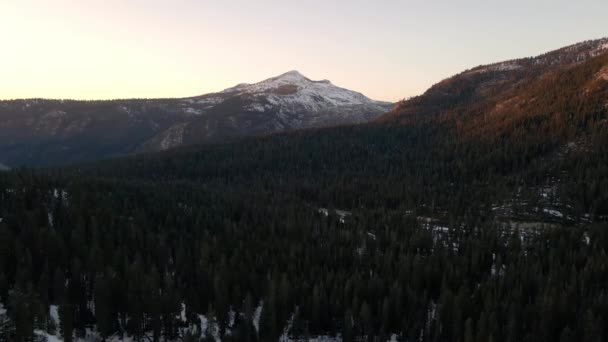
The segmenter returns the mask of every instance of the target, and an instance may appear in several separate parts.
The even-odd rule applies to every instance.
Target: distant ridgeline
[[[512,64],[477,68],[438,84],[422,96],[401,103],[394,111],[373,124],[291,132],[225,144],[190,147],[57,169],[13,170],[0,175],[0,340],[29,341],[35,336],[116,340],[119,336],[156,341],[398,340],[403,341],[600,341],[608,339],[608,264],[605,257],[608,244],[608,55],[602,53],[604,41],[591,41],[560,50],[543,59],[528,59]]]
[[[391,110],[393,104],[372,100],[357,92],[338,87],[327,81],[312,81],[295,71],[254,84],[242,84],[224,91],[190,98],[176,99],[140,99],[105,101],[78,101],[34,99],[26,100],[0,101],[0,162],[12,167],[24,165],[35,166],[48,166],[94,160],[137,153],[159,151],[186,145],[232,141],[243,137],[264,135],[298,129],[354,124],[367,122]]]

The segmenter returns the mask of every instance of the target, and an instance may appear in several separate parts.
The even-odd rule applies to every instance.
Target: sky
[[[374,99],[395,101],[419,94],[436,82],[469,68],[493,62],[538,54],[581,41],[608,36],[608,0],[513,0],[509,1],[477,0],[414,1],[400,0],[197,0],[0,0],[0,99],[29,98],[89,99],[183,97],[218,91],[243,82],[252,83],[295,69],[313,80],[327,79],[340,86],[359,91]]]

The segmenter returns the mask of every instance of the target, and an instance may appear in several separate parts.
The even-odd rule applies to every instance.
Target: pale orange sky
[[[151,0],[1,0],[0,7],[0,99],[33,97],[91,99],[146,97],[186,97],[220,90],[242,82],[254,82],[295,69],[313,79],[329,79],[335,84],[361,92],[372,98],[393,101],[419,94],[435,82],[468,68],[485,63],[536,54],[575,42],[608,35],[603,15],[608,12],[608,1],[538,1],[531,5],[530,1],[516,0],[508,3],[476,0],[450,1],[371,1],[357,0],[311,1],[261,0],[206,1],[182,0],[167,1]]]

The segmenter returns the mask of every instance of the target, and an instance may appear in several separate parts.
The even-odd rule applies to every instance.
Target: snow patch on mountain
[[[194,100],[190,99],[186,100],[208,108],[221,103],[224,101],[224,97],[214,96],[207,96]]]
[[[568,46],[558,50],[553,51],[530,58],[523,58],[485,65],[479,66],[464,72],[463,74],[468,75],[495,72],[506,72],[525,68],[531,65],[538,66],[550,66],[580,63],[604,53],[608,52],[608,38],[582,42]]]
[[[393,107],[392,103],[373,100],[358,92],[339,87],[327,80],[315,81],[308,78],[297,71],[289,72],[252,84],[243,83],[216,93],[207,94],[196,97],[182,99],[180,106],[188,114],[201,117],[197,127],[208,127],[238,129],[250,128],[258,134],[297,129],[364,123],[390,111]],[[203,120],[219,120],[221,126],[216,123],[210,126]],[[167,147],[173,147],[172,139],[167,139]],[[251,113],[256,115],[248,117]]]
[[[592,50],[591,54],[592,56],[596,56],[606,52],[608,51],[608,38],[604,38],[596,42],[596,47],[593,49]]]
[[[197,109],[192,107],[188,107],[184,109],[184,113],[190,114],[193,115],[199,115],[203,113],[202,109]]]
[[[600,71],[597,76],[597,78],[606,81],[608,81],[608,66],[604,66]]]
[[[523,67],[516,62],[514,61],[510,61],[508,62],[504,62],[486,66],[474,69],[467,73],[471,74],[491,72],[502,71],[510,71],[520,69]]]
[[[287,110],[318,111],[332,107],[345,106],[368,105],[382,107],[391,104],[384,102],[371,100],[361,93],[335,86],[329,80],[315,81],[311,80],[297,71],[291,71],[255,84],[241,84],[235,87],[226,89],[220,93],[225,94],[229,94],[233,96],[243,96],[252,97],[256,99],[263,98],[269,103],[273,105],[277,105]],[[265,110],[259,101],[254,108],[262,112]]]
[[[183,142],[184,132],[187,124],[183,123],[179,123],[171,127],[166,131],[163,134],[162,140],[160,142],[160,150],[166,150],[181,145]]]

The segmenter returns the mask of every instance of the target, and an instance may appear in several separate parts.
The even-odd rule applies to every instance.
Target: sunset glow
[[[238,1],[192,1],[95,0],[17,1],[7,0],[0,3],[0,35],[3,46],[0,59],[0,99],[37,97],[90,99],[140,97],[184,97],[216,91],[244,82],[254,82],[294,69],[313,79],[329,79],[335,84],[357,90],[375,99],[393,101],[421,93],[435,81],[467,68],[492,61],[540,53],[553,47],[606,35],[604,15],[608,6],[605,1],[589,1],[585,7],[578,2],[558,1],[564,4],[549,9],[540,2],[534,6],[523,0],[504,9],[481,1],[459,1],[457,6],[446,0],[443,6],[427,5],[417,1]],[[567,21],[570,15],[586,16],[586,21]],[[541,26],[538,16],[546,18]],[[522,25],[512,27],[514,20]]]

